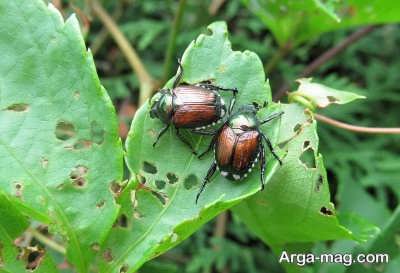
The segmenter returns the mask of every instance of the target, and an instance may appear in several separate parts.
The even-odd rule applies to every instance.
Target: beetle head
[[[235,130],[239,130],[238,133],[242,131],[246,131],[250,129],[256,128],[259,124],[259,122],[256,116],[258,109],[255,104],[246,104],[248,105],[243,105],[238,109],[236,113],[231,116],[229,120],[229,126]]]
[[[158,93],[154,95],[150,102],[150,106],[151,108],[150,113],[150,117],[153,118],[157,118],[161,120],[165,123],[169,123],[170,119],[169,121],[172,111],[172,96],[169,89],[161,89]]]

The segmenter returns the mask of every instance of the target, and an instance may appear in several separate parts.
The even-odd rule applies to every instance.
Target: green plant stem
[[[178,7],[172,26],[165,56],[164,65],[163,82],[164,82],[169,78],[171,71],[173,55],[175,54],[176,48],[176,39],[181,25],[181,21],[184,11],[186,4],[186,0],[180,0],[179,3]]]
[[[52,249],[60,253],[64,254],[66,253],[66,249],[61,245],[52,240],[45,236],[41,233],[35,229],[30,228],[28,231],[32,236],[40,242]]]
[[[91,50],[93,55],[97,55],[96,54],[103,44],[106,41],[109,34],[109,32],[107,28],[105,27],[103,27],[99,32],[96,37],[93,41],[90,47]],[[117,6],[114,11],[112,15],[113,20],[116,21],[122,16],[123,12],[123,5],[124,1],[120,1],[122,2],[118,2]]]
[[[141,105],[152,95],[152,91],[155,85],[154,80],[148,72],[145,67],[135,50],[130,44],[128,40],[124,35],[119,29],[117,25],[111,17],[101,5],[98,0],[90,0],[89,2],[92,9],[94,13],[100,20],[108,30],[111,35],[119,47],[126,58],[128,62],[136,74],[139,80],[140,84],[140,88],[139,105]]]
[[[370,127],[366,127],[353,125],[341,122],[323,115],[314,113],[315,119],[327,124],[353,132],[371,134],[400,134],[400,128],[392,128]]]

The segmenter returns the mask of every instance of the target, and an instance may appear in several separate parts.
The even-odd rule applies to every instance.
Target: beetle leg
[[[205,81],[198,84],[200,85],[198,86],[215,91],[232,91],[235,96],[238,91],[238,89],[236,88],[225,88],[211,84],[209,81]]]
[[[214,161],[213,163],[209,169],[205,178],[204,179],[199,191],[196,196],[195,204],[196,202],[196,205],[201,194],[204,190],[206,185],[209,181],[212,176],[215,172],[217,167],[217,165]]]
[[[194,155],[197,155],[197,153],[193,148],[191,144],[185,139],[184,138],[180,133],[179,129],[177,127],[176,129],[176,133],[179,139],[188,146]]]
[[[205,135],[214,135],[219,131],[214,131],[198,130],[192,130],[190,131],[196,134]]]
[[[214,135],[207,149],[202,153],[198,156],[199,159],[209,152],[214,146],[217,138],[218,132],[218,130]]]
[[[282,165],[282,161],[281,160],[275,152],[273,147],[268,137],[266,136],[261,132],[260,133],[262,137],[265,141],[266,142],[269,149],[272,154],[279,163],[281,165]]]
[[[172,89],[176,87],[177,87],[181,80],[183,73],[183,68],[181,62],[181,61],[178,57],[177,62],[178,60],[178,71],[173,84],[173,88]]]
[[[261,178],[260,176],[261,182],[261,190],[263,190],[265,185],[265,171],[266,167],[265,152],[265,148],[261,141],[260,142],[260,156],[261,172]]]
[[[166,132],[170,125],[168,123],[166,126],[161,129],[157,136],[156,140],[153,144],[153,147],[155,147],[155,146],[163,134]]]
[[[260,124],[264,124],[274,119],[279,117],[285,113],[282,111],[278,112],[276,112],[270,115],[263,121],[262,120]]]
[[[233,95],[233,97],[231,98],[228,110],[228,114],[230,115],[231,114],[236,101],[236,96],[237,92],[234,92]]]

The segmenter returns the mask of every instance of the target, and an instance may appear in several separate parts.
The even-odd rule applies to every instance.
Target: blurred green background
[[[274,5],[275,1],[226,1],[220,0],[194,1],[121,0],[117,1],[102,1],[102,5],[135,50],[153,79],[153,90],[160,86],[175,73],[176,60],[191,41],[213,21],[222,20],[227,22],[234,50],[251,50],[258,54],[265,66],[274,96],[296,88],[295,79],[302,74],[309,64],[319,56],[365,26],[351,26],[368,23],[361,11],[362,21],[355,23],[344,21],[343,26],[314,31],[313,24],[318,28],[319,20],[312,20],[306,16],[313,16],[311,9],[296,13],[305,1],[281,1],[275,19],[256,7],[262,2]],[[381,228],[385,226],[398,205],[400,190],[400,141],[397,135],[374,135],[358,134],[324,124],[319,122],[320,151],[323,155],[328,172],[332,200],[335,204],[342,222],[350,214],[360,215],[368,222]],[[368,99],[342,106],[334,106],[320,113],[335,119],[362,126],[399,127],[400,121],[400,53],[400,26],[395,24],[382,24],[368,30],[361,39],[353,42],[341,52],[314,71],[311,75],[315,80],[331,87],[365,95]],[[285,272],[271,250],[247,230],[244,224],[227,212],[206,225],[181,245],[146,264],[139,272],[147,272],[221,272],[225,273],[246,272]],[[73,12],[77,14],[88,46],[92,50],[99,75],[117,109],[120,120],[120,135],[124,140],[129,129],[129,125],[139,103],[139,81],[127,59],[96,13],[92,11],[88,1],[54,0],[52,2],[66,17]],[[361,246],[349,241],[320,242],[313,246],[315,252],[352,252],[354,247],[363,249],[368,243]],[[337,9],[334,4],[342,1],[324,1],[329,9],[324,16],[335,21],[334,12],[340,16],[357,16],[357,9],[353,6]],[[339,265],[317,264],[304,267],[304,272],[350,272],[347,268]],[[392,257],[391,265],[381,270],[374,268],[378,272],[399,272],[400,260],[398,256]],[[385,21],[392,22],[400,19],[399,11],[395,14],[387,14],[386,20],[374,20],[378,23]],[[176,30],[176,45],[169,43],[174,29]],[[297,33],[290,31],[289,17]],[[368,272],[361,268],[351,272]],[[280,101],[287,101],[284,95]],[[374,1],[363,1],[367,4]],[[274,26],[279,18],[280,23]]]

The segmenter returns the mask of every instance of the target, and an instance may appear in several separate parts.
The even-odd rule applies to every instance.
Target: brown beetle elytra
[[[200,134],[207,134],[204,130],[208,127],[212,126],[221,121],[225,116],[234,106],[237,88],[224,88],[213,85],[208,82],[204,82],[194,85],[179,85],[183,74],[183,69],[178,59],[179,71],[174,81],[172,89],[161,89],[152,99],[150,103],[151,107],[150,114],[151,118],[159,118],[165,125],[159,133],[153,145],[154,147],[162,135],[166,132],[170,125],[174,125],[178,137],[196,154],[189,142],[183,138],[179,131],[180,128],[190,129],[192,132]],[[223,98],[220,96],[219,91],[230,91],[234,93],[227,111],[227,109]]]
[[[208,182],[217,169],[220,170],[221,175],[231,180],[240,180],[246,178],[259,159],[261,162],[261,173],[260,177],[261,183],[261,191],[264,187],[266,161],[265,160],[265,148],[263,142],[264,140],[272,154],[280,164],[283,164],[276,154],[270,141],[260,130],[260,126],[276,118],[281,116],[284,112],[277,112],[270,115],[264,120],[260,122],[256,115],[259,108],[257,104],[242,106],[237,112],[230,116],[222,127],[218,131],[214,132],[214,136],[208,148],[199,158],[214,148],[215,160],[209,169],[206,176],[196,197],[196,203]]]

